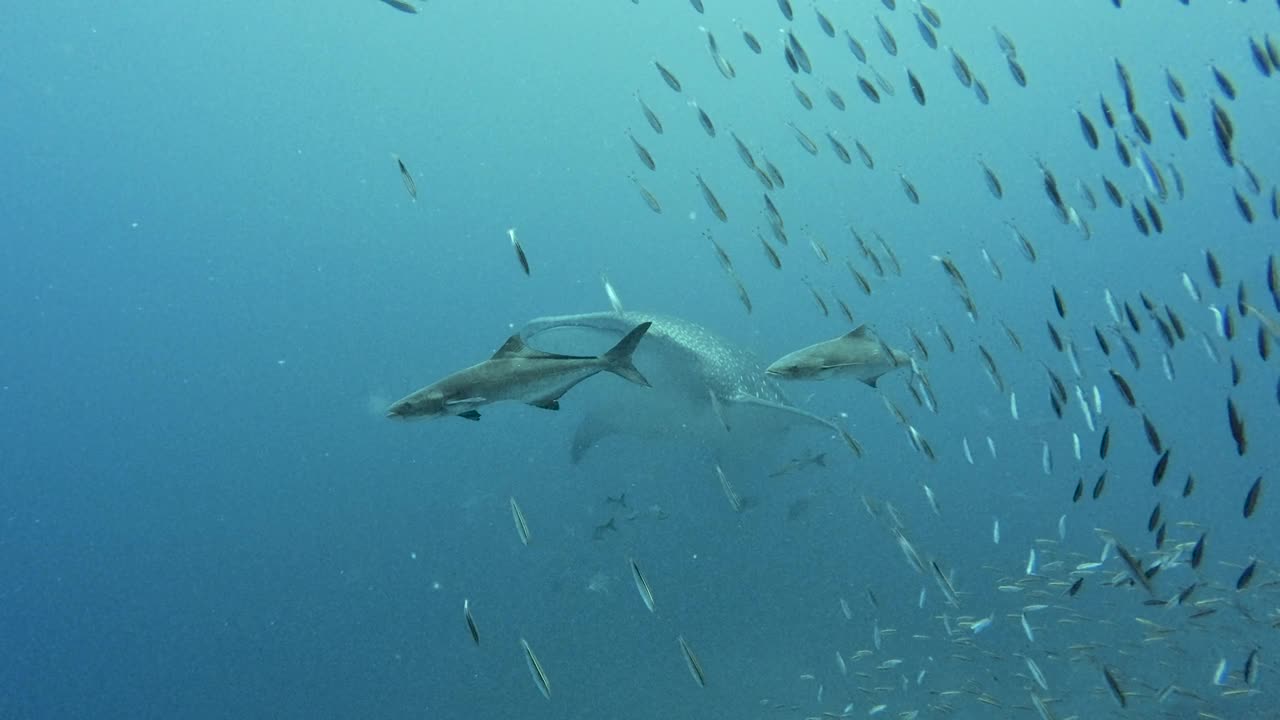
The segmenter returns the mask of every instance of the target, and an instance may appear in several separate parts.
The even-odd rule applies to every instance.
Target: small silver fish
[[[703,178],[700,173],[695,172],[695,176],[705,201],[708,206],[716,217],[722,222],[727,222],[727,215],[717,197]]]
[[[522,543],[527,546],[530,541],[530,531],[525,517],[515,498],[511,496],[510,501],[510,507],[515,525],[520,539]]]
[[[629,558],[628,561],[632,574],[635,585],[645,605],[651,613],[654,612],[654,597],[651,589],[648,583],[635,560]]]
[[[526,660],[532,677],[538,689],[545,698],[549,700],[551,696],[551,687],[547,676],[534,652],[527,641],[522,637],[520,642],[525,654]]]
[[[664,131],[663,124],[656,114],[644,101],[637,92],[635,97],[641,108],[646,120],[655,133],[661,135]]]
[[[623,306],[615,289],[606,276],[602,273],[601,280],[613,311],[620,314],[624,312]]]
[[[1048,691],[1049,687],[1046,678],[1036,662],[1031,657],[1024,657],[1025,662],[1033,678],[1044,690]],[[1023,621],[1026,622],[1024,614]]]
[[[657,214],[661,214],[662,210],[661,206],[657,198],[643,185],[634,176],[630,176],[642,198],[651,211]]]
[[[681,92],[682,86],[680,82],[676,76],[657,60],[654,60],[653,63],[667,85],[675,92]]]
[[[742,512],[743,508],[743,504],[741,498],[731,484],[720,465],[716,463],[715,470],[723,491],[730,504],[731,508],[736,512]]]
[[[700,687],[706,687],[706,679],[704,671],[701,664],[686,640],[681,634],[677,639],[688,668],[691,674]]]

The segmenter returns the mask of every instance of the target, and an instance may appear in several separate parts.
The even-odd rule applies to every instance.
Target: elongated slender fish
[[[1049,690],[1049,688],[1047,680],[1037,663],[1030,657],[1024,657],[1025,662],[1035,681],[1045,690]],[[1024,617],[1024,623],[1025,621],[1025,614]]]
[[[1251,518],[1256,511],[1260,497],[1262,488],[1262,476],[1258,476],[1247,493],[1243,509],[1243,517],[1247,519]]]
[[[386,4],[402,12],[409,14],[415,14],[418,12],[416,7],[403,0],[381,0]]]
[[[1109,667],[1103,665],[1104,678],[1113,698],[1122,709],[1127,706],[1126,694],[1121,688],[1116,678]]]
[[[1150,594],[1155,594],[1150,579],[1144,571],[1139,560],[1132,555],[1126,548],[1118,543],[1116,543],[1115,548],[1134,580]]]
[[[628,561],[636,587],[645,605],[650,612],[654,612],[654,599],[652,591],[637,563],[634,559],[629,559]]]
[[[510,507],[517,532],[522,544],[528,545],[531,537],[529,528],[525,517],[515,498],[511,496],[510,501]]]
[[[956,607],[960,606],[959,596],[950,580],[940,567],[936,561],[931,561],[931,565],[934,572],[935,579],[947,600],[948,604]],[[921,594],[920,606],[923,607],[924,591],[922,587]]]
[[[970,628],[971,632],[976,635],[990,627],[994,621],[994,611],[992,614],[973,623]]]
[[[705,201],[708,206],[716,217],[722,222],[727,222],[727,215],[717,197],[703,178],[700,173],[695,173],[695,177]]]
[[[516,228],[509,228],[507,232],[514,251],[516,253],[517,259],[526,277],[530,275],[530,265],[526,254],[516,235]]]
[[[692,676],[700,687],[706,687],[706,677],[700,662],[687,642],[682,635],[677,638],[679,646],[686,662],[688,668]]]
[[[547,676],[534,652],[527,641],[522,637],[520,642],[525,654],[526,661],[535,684],[543,696],[549,700],[551,696],[551,687]]]
[[[723,491],[730,504],[731,508],[736,512],[742,512],[744,508],[742,499],[730,482],[727,476],[719,464],[715,464],[715,470]]]
[[[601,280],[603,285],[608,299],[612,308],[615,313],[622,314],[624,310],[622,303],[614,287],[606,276],[602,273]]]
[[[393,153],[392,156],[395,160],[398,166],[402,181],[406,189],[412,200],[416,201],[417,191],[416,183],[410,172],[400,157]],[[385,0],[383,1],[398,7],[393,0]],[[411,10],[411,12],[416,12],[416,10]]]
[[[470,608],[468,599],[464,599],[464,618],[471,636],[476,645],[480,644],[479,632]]]
[[[681,92],[682,88],[682,84],[672,72],[666,68],[663,64],[654,59],[653,64],[666,84],[675,92]]]
[[[632,353],[652,323],[644,322],[634,328],[610,350],[597,357],[561,355],[539,351],[528,346],[515,334],[488,360],[448,376],[399,400],[388,409],[386,416],[395,419],[456,416],[479,421],[478,407],[502,400],[513,400],[550,410],[558,410],[560,398],[577,384],[604,370],[647,388],[650,384],[632,363]]]

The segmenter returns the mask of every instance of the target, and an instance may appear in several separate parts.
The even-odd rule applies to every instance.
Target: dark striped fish
[[[418,12],[415,6],[403,0],[381,0],[386,4],[402,12],[409,14],[415,14]]]
[[[464,599],[464,616],[468,629],[473,640],[476,645],[480,645],[480,640],[477,626],[471,612],[469,605],[469,600]]]
[[[416,201],[417,193],[416,183],[413,178],[409,170],[398,155],[393,154],[392,157],[396,160],[403,183],[412,200]]]
[[[1243,508],[1243,517],[1247,519],[1251,518],[1256,511],[1262,488],[1262,476],[1259,476],[1251,486],[1247,494]]]
[[[1257,560],[1253,559],[1244,569],[1238,578],[1236,584],[1237,591],[1242,591],[1247,588],[1252,581],[1256,570]]]
[[[526,277],[530,275],[530,266],[525,251],[517,238],[515,228],[509,228],[507,232],[518,261]]]
[[[1103,668],[1104,677],[1108,687],[1113,697],[1121,708],[1125,708],[1127,704],[1125,693],[1121,688],[1116,678],[1110,669],[1104,665]]]

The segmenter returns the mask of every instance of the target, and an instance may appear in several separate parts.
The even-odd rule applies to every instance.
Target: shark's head
[[[388,418],[400,420],[443,416],[447,414],[444,394],[438,390],[431,388],[426,388],[403,398],[390,406],[385,414]]]
[[[770,365],[766,369],[767,374],[787,379],[811,379],[819,377],[823,371],[823,364],[815,357],[799,352],[793,352],[781,358]]]

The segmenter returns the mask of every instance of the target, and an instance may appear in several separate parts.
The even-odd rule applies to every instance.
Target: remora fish
[[[771,364],[766,370],[769,374],[791,379],[809,379],[818,380],[834,377],[851,376],[875,388],[881,376],[899,367],[910,363],[910,356],[890,347],[864,325],[842,336],[807,347],[788,354]]]
[[[481,419],[477,407],[502,400],[517,400],[543,409],[559,410],[559,398],[579,383],[602,371],[608,371],[638,385],[649,387],[649,382],[632,364],[632,354],[652,323],[644,322],[636,325],[610,350],[599,356],[560,355],[537,350],[526,345],[519,335],[514,335],[488,360],[448,376],[399,400],[388,409],[387,416],[394,419],[457,416],[476,421]]]
[[[630,385],[620,385],[605,393],[588,389],[580,393],[588,409],[572,441],[571,458],[576,463],[603,438],[621,433],[710,449],[721,462],[731,458],[738,461],[752,453],[774,449],[787,429],[797,426],[819,427],[839,434],[843,431],[834,423],[792,405],[775,380],[767,374],[756,355],[685,319],[627,310],[623,313],[606,312],[538,318],[530,321],[519,331],[522,338],[551,344],[557,349],[581,351],[612,341],[639,323],[652,324],[638,353],[654,386],[649,390],[633,391]],[[718,411],[709,398],[714,394]],[[734,429],[725,433],[725,424]]]

